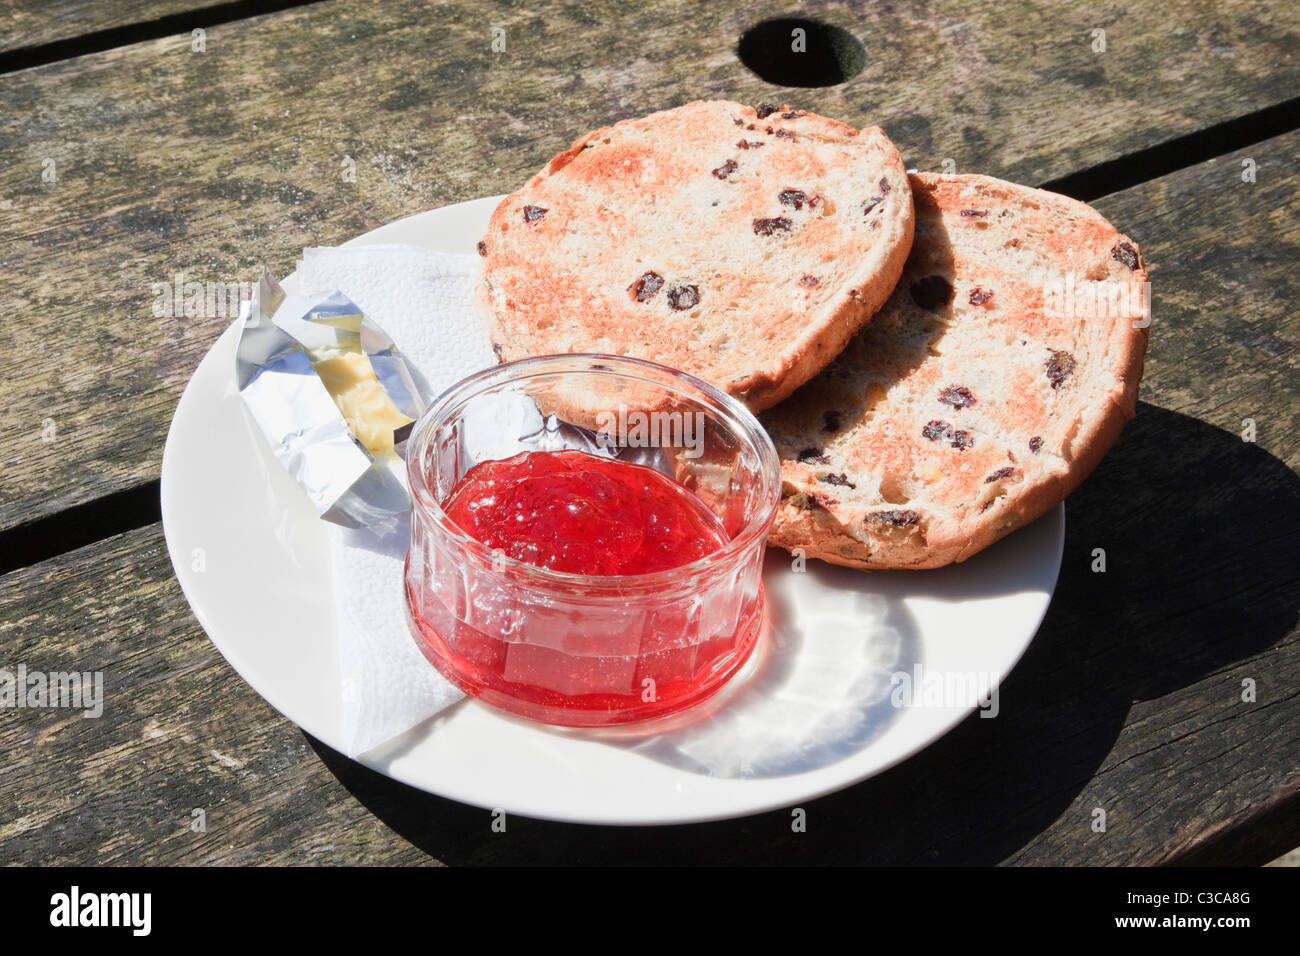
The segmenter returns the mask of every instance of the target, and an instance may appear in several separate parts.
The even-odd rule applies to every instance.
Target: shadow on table
[[[1104,462],[1069,502],[1064,562],[1052,607],[1024,658],[1003,685],[998,719],[971,717],[915,758],[851,788],[805,804],[807,832],[793,833],[788,809],[732,821],[664,828],[617,828],[558,824],[512,817],[506,833],[493,833],[488,812],[425,794],[361,766],[309,737],[325,764],[363,804],[409,841],[445,863],[904,863],[992,864],[1034,843],[1047,828],[1078,828],[1080,841],[1092,837],[1086,810],[1075,820],[1056,822],[1090,783],[1121,731],[1132,703],[1165,695],[1276,643],[1295,626],[1300,596],[1293,572],[1300,560],[1300,477],[1259,446],[1188,416],[1144,404]],[[1107,793],[1123,792],[1123,769],[1106,774]],[[1024,855],[1035,862],[1052,863],[1049,853],[1029,847]],[[1097,548],[1105,550],[1106,573],[1092,571]],[[1143,855],[1130,841],[1125,854]]]

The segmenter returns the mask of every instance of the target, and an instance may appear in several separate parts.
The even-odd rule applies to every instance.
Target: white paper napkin
[[[409,526],[402,521],[388,536],[330,526],[334,597],[338,627],[345,752],[352,757],[385,742],[462,698],[463,694],[436,672],[416,647],[405,623],[402,566],[409,539]],[[491,345],[471,306],[471,282],[477,258],[471,255],[451,255],[411,246],[374,245],[343,248],[306,248],[297,272],[300,293],[308,295],[342,291],[392,337],[416,371],[427,401],[467,375],[495,363]]]

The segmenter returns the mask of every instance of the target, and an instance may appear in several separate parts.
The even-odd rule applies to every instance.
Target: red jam
[[[733,575],[684,594],[628,588],[628,597],[596,597],[580,578],[547,594],[514,567],[495,574],[473,573],[467,592],[457,584],[408,597],[412,621],[426,657],[463,690],[508,711],[552,723],[583,726],[625,722],[674,712],[711,695],[749,656],[760,628],[763,600],[753,587],[747,600]],[[465,534],[520,561],[559,572],[598,577],[633,575],[677,569],[715,552],[730,540],[717,516],[690,491],[654,469],[576,451],[525,452],[508,459],[481,462],[467,471],[442,504],[444,512]]]
[[[666,476],[650,468],[574,451],[526,452],[509,459],[482,462],[468,470],[442,506],[452,521],[471,537],[518,560],[556,571],[601,576],[643,574],[686,565],[720,548],[728,539],[720,521],[698,498]]]

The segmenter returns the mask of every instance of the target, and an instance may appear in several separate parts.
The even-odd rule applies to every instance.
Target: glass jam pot
[[[693,376],[646,361],[609,355],[573,354],[523,359],[471,375],[441,395],[413,428],[405,453],[412,495],[412,535],[404,572],[408,622],[417,645],[437,670],[467,693],[511,713],[554,724],[576,726],[618,724],[676,713],[712,695],[744,664],[758,639],[763,617],[761,571],[765,541],[779,501],[780,463],[769,437],[743,404]],[[507,459],[527,451],[580,450],[654,468],[692,492],[718,518],[730,540],[690,565],[645,574],[603,575],[558,572],[517,560],[466,535],[449,518],[442,506],[467,471],[481,461]]]

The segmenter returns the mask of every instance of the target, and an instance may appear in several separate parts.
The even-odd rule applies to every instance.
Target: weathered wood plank
[[[491,832],[489,814],[411,791],[306,740],[235,676],[203,637],[172,578],[158,527],[143,529],[0,578],[0,664],[38,669],[103,669],[110,693],[103,718],[91,721],[54,712],[0,711],[7,801],[0,803],[0,862],[446,862],[697,862],[1145,864],[1188,862],[1263,863],[1300,842],[1300,482],[1296,445],[1298,318],[1290,307],[1300,290],[1293,268],[1300,223],[1290,172],[1300,156],[1300,133],[1292,133],[1107,198],[1102,210],[1131,223],[1152,265],[1155,303],[1146,401],[1112,453],[1069,503],[1064,568],[1049,615],[1025,657],[1002,688],[997,719],[973,717],[928,750],[877,778],[808,805],[808,832],[792,833],[788,812],[674,830],[587,828],[514,819],[504,834]],[[187,830],[195,807],[209,811],[206,836]],[[1241,158],[1255,158],[1258,182],[1240,182]],[[1241,440],[1243,417],[1256,419],[1256,442]],[[1093,571],[1097,548],[1105,549],[1106,572]],[[1105,832],[1093,831],[1097,810],[1105,810]]]
[[[10,575],[0,583],[0,647],[11,674],[20,662],[32,671],[102,671],[104,682],[104,715],[94,720],[68,710],[0,709],[0,753],[4,754],[5,799],[0,810],[0,863],[118,863],[421,862],[425,856],[399,840],[350,796],[314,757],[307,739],[278,715],[235,675],[199,629],[172,575],[159,525],[155,525]],[[196,808],[206,814],[206,833],[191,830]]]
[[[269,708],[226,666],[195,624],[173,579],[157,525],[6,576],[0,583],[0,639],[10,668],[104,671],[107,701],[102,718],[90,721],[64,711],[0,711],[7,800],[0,804],[0,863],[416,863],[433,858],[447,863],[634,862],[1145,863],[1176,861],[1221,835],[1246,834],[1260,858],[1227,857],[1234,862],[1259,862],[1300,837],[1296,803],[1300,770],[1300,636],[1278,634],[1294,624],[1297,523],[1278,528],[1290,541],[1259,553],[1265,573],[1242,598],[1254,609],[1241,632],[1221,627],[1237,610],[1223,598],[1223,568],[1209,565],[1193,583],[1212,602],[1189,620],[1126,621],[1135,593],[1166,591],[1188,568],[1152,569],[1166,553],[1152,526],[1172,524],[1159,514],[1112,531],[1114,494],[1160,465],[1144,449],[1151,435],[1172,435],[1217,460],[1236,438],[1164,410],[1145,406],[1136,428],[1071,510],[1066,570],[1044,630],[1003,690],[998,719],[972,718],[934,747],[881,777],[808,805],[808,832],[793,834],[788,813],[666,831],[574,827],[514,819],[504,835],[491,831],[489,814],[412,791],[315,745]],[[1261,487],[1285,471],[1294,496],[1296,477],[1256,448]],[[1105,576],[1088,572],[1090,548],[1102,539],[1113,561]],[[1185,548],[1197,525],[1172,522],[1174,543]],[[1240,702],[1241,678],[1259,681],[1258,703]],[[194,809],[206,811],[207,833],[189,830]],[[1089,828],[1098,806],[1108,812],[1105,834]],[[1193,559],[1221,544],[1211,537]]]
[[[1293,265],[1300,260],[1300,201],[1294,190],[1300,163],[1300,133],[1291,133],[1098,201],[1100,210],[1144,238],[1143,251],[1152,264],[1153,312],[1144,397],[1162,407],[1144,406],[1120,445],[1068,506],[1074,563],[1066,568],[1043,634],[1071,633],[1078,641],[1045,678],[1060,686],[1059,709],[1075,746],[1106,737],[1105,722],[1131,701],[1123,730],[1061,817],[1072,826],[1054,826],[1010,858],[1011,862],[1168,862],[1181,859],[1260,864],[1300,840],[1300,728],[1296,723],[1297,614],[1300,605],[1300,450],[1293,438],[1300,422],[1300,322],[1293,305],[1300,288]],[[1242,817],[1256,818],[1269,843],[1236,845],[1230,837]],[[1098,806],[1108,811],[1107,834],[1077,829]],[[1092,548],[1106,548],[1107,573],[1090,571]],[[1246,681],[1254,683],[1256,702],[1242,701]],[[1134,826],[1160,841],[1131,839]]]
[[[333,243],[420,209],[501,190],[521,181],[576,134],[604,122],[706,96],[785,100],[860,124],[883,123],[913,164],[934,170],[950,157],[958,170],[979,170],[1025,182],[1041,182],[1287,99],[1300,84],[1296,47],[1300,8],[1280,1],[1117,6],[1039,0],[1010,15],[994,0],[958,5],[808,3],[804,10],[855,30],[869,53],[864,73],[840,88],[782,91],[758,81],[734,58],[735,41],[745,26],[788,5],[766,0],[737,11],[723,5],[656,0],[641,4],[490,7],[465,2],[360,4],[341,0],[213,29],[204,53],[192,53],[187,36],[145,43],[0,77],[0,263],[10,295],[0,327],[0,373],[7,391],[0,415],[0,530],[158,477],[162,438],[182,385],[228,316],[155,317],[155,282],[247,282],[263,262],[283,274],[306,244]],[[1092,29],[1106,30],[1106,52],[1092,52]],[[493,28],[504,30],[505,50],[492,52]]]
[[[153,21],[161,17],[216,6],[224,0],[117,0],[107,3],[90,0],[0,0],[0,53],[62,41],[92,33]]]

